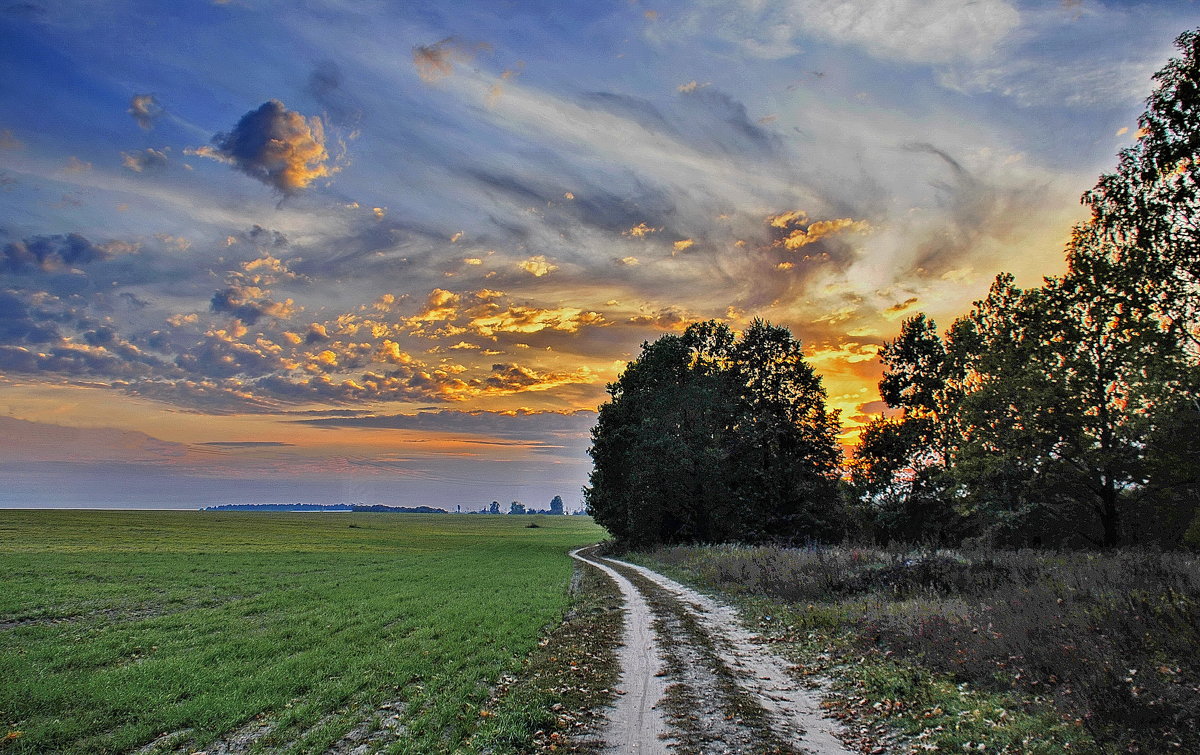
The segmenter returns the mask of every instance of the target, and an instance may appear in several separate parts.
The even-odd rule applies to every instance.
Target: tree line
[[[786,330],[757,320],[738,339],[723,323],[700,323],[648,344],[613,385],[592,434],[593,471],[584,495],[589,512],[619,539],[633,545],[691,541],[854,540],[1112,547],[1133,543],[1200,546],[1200,33],[1189,30],[1175,40],[1180,54],[1158,72],[1134,143],[1084,197],[1091,218],[1075,227],[1066,251],[1067,272],[1033,288],[1018,288],[1010,274],[998,274],[986,296],[943,332],[922,313],[903,322],[898,338],[884,345],[880,395],[895,415],[870,421],[850,458],[843,461],[836,442],[839,417],[827,409],[821,380],[801,354],[801,343]]]

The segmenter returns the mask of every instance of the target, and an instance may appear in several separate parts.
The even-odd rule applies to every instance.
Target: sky
[[[588,434],[609,384],[646,341],[710,318],[741,328],[758,317],[790,328],[821,375],[851,445],[856,427],[879,411],[877,350],[918,310],[947,326],[1004,270],[1028,286],[1062,270],[1062,245],[1085,213],[1078,198],[1134,139],[1153,73],[1173,54],[1172,40],[1200,20],[1192,0],[1132,3],[1091,0],[790,0],[475,2],[296,1],[0,0],[0,492],[0,505],[185,508],[222,503],[377,503],[475,510],[495,500],[544,508],[555,494],[576,509],[589,471]]]

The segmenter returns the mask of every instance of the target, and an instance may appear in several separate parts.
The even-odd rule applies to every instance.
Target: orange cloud
[[[849,218],[815,221],[804,227],[799,227],[807,221],[807,215],[801,211],[795,211],[767,218],[770,226],[785,229],[792,227],[788,234],[776,243],[790,250],[796,250],[839,232],[847,231],[854,232],[865,232],[871,229],[867,221],[857,221]]]
[[[430,84],[453,74],[455,63],[469,63],[478,51],[489,49],[489,45],[482,43],[471,46],[465,44],[453,37],[448,37],[434,44],[414,47],[412,55],[413,63],[421,79]]]
[[[425,309],[411,320],[418,322],[426,322],[449,321],[455,319],[458,314],[458,306],[461,300],[460,295],[443,289],[437,288],[430,292]]]
[[[609,324],[600,313],[571,308],[545,309],[527,306],[513,306],[503,310],[496,310],[493,304],[487,312],[479,313],[467,323],[467,327],[484,336],[491,337],[498,333],[534,333],[546,330],[554,330],[573,333],[586,326],[603,326]]]
[[[518,266],[535,277],[542,277],[558,269],[558,266],[548,261],[544,255],[537,255],[520,262]]]
[[[326,149],[323,121],[317,116],[309,118],[295,111],[289,111],[279,100],[269,100],[257,109],[244,115],[230,132],[216,135],[212,145],[186,149],[184,154],[202,156],[229,164],[285,194],[290,194],[305,188],[317,179],[335,174],[340,168],[327,164],[330,155]]]
[[[650,234],[654,233],[662,229],[648,226],[644,221],[626,231],[622,232],[622,235],[630,236],[636,238],[643,238]]]

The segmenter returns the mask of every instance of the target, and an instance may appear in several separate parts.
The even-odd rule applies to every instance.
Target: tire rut
[[[741,625],[736,610],[645,567],[595,555],[592,548],[571,553],[574,557],[604,571],[616,581],[627,601],[625,644],[620,653],[624,694],[609,716],[609,726],[604,732],[608,753],[769,753],[805,753],[809,755],[849,755],[854,752],[839,739],[844,732],[838,722],[823,715],[818,690],[811,690],[789,672],[792,663],[769,652],[753,633]]]

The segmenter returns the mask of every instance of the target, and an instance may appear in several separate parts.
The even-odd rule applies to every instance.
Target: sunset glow
[[[1172,39],[1196,21],[1192,2],[846,1],[547,3],[392,4],[239,0],[181,5],[117,0],[103,3],[12,4],[0,10],[0,276],[0,462],[6,481],[0,506],[192,507],[222,502],[384,503],[478,510],[494,500],[545,507],[554,494],[579,508],[595,408],[642,342],[710,318],[744,329],[757,317],[790,327],[823,379],[850,445],[860,424],[880,411],[878,350],[910,315],[924,311],[943,326],[968,309],[1001,270],[1027,285],[1060,271],[1072,224],[1086,217],[1078,198],[1134,139],[1152,73],[1172,54]]]

